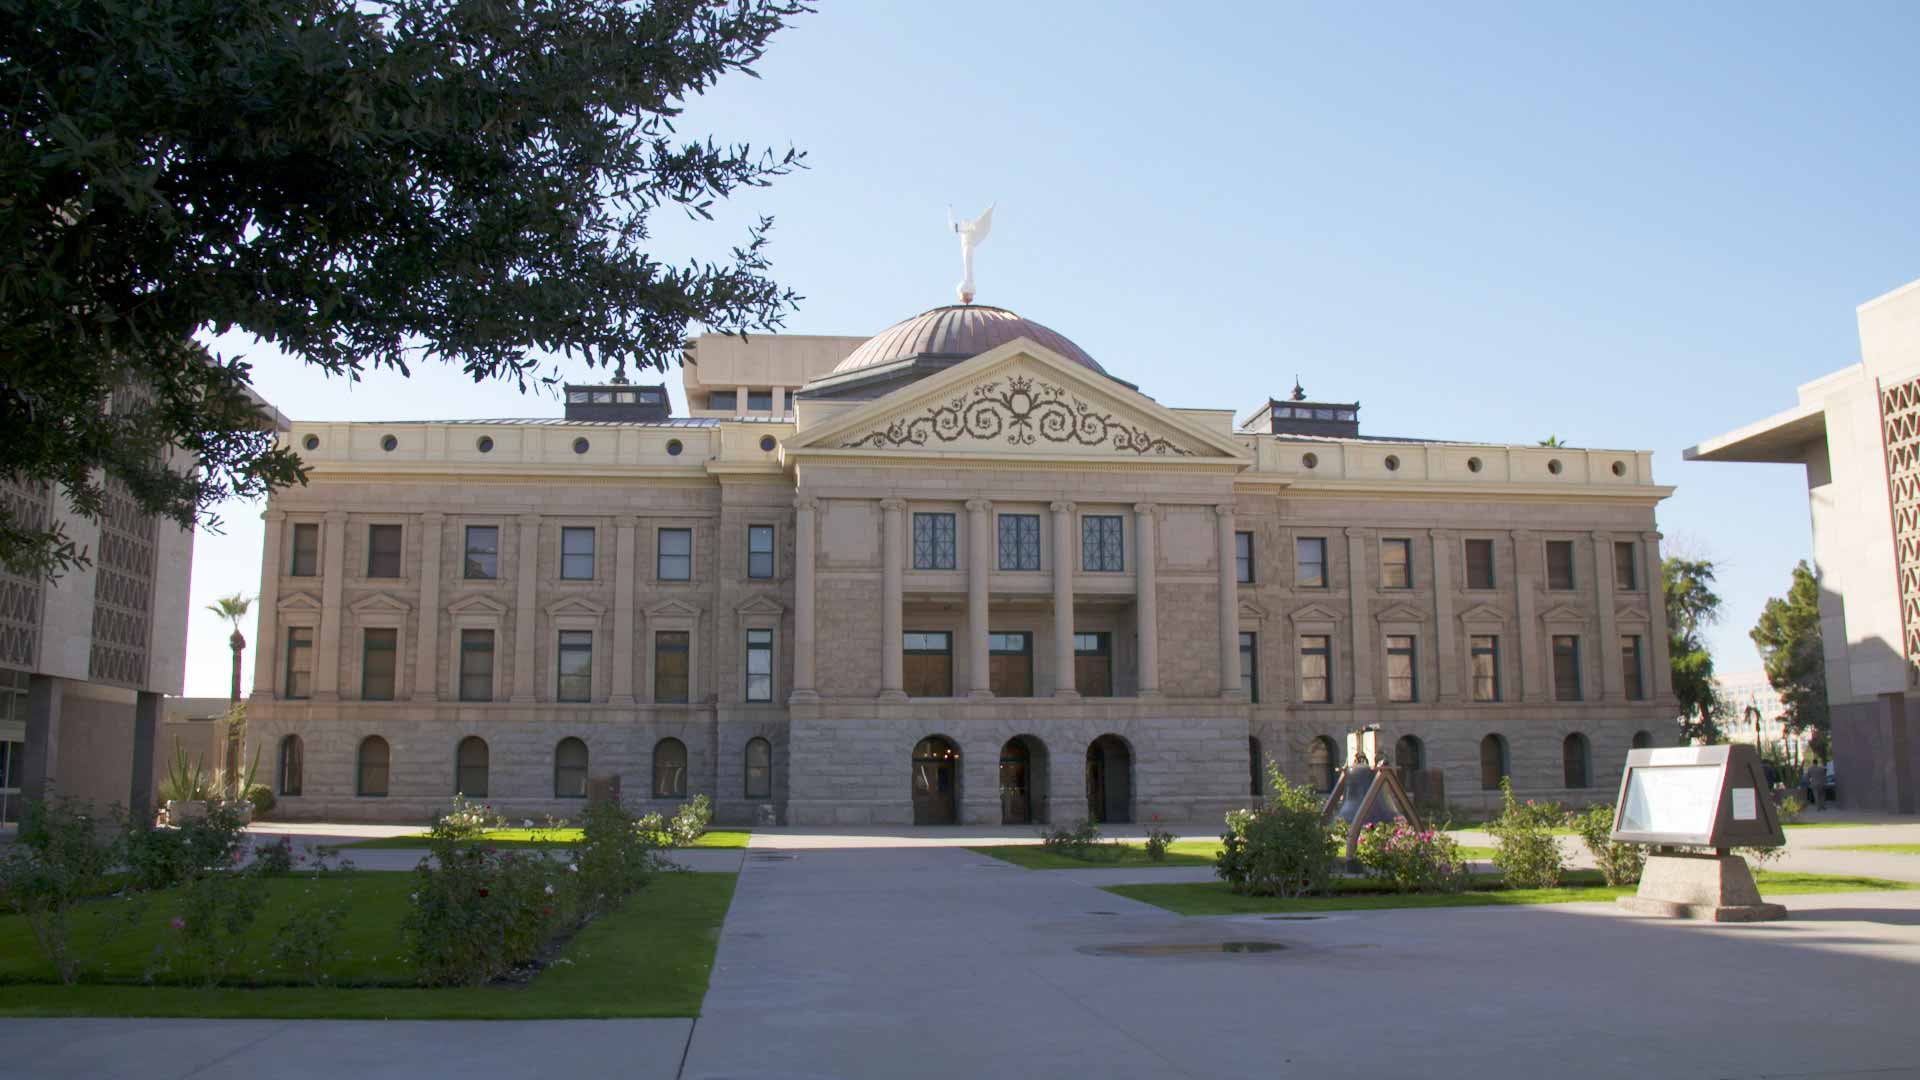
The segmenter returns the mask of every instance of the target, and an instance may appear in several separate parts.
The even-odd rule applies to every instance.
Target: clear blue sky
[[[682,131],[806,149],[812,169],[740,198],[714,226],[660,218],[661,253],[722,255],[750,214],[776,214],[775,273],[807,297],[789,331],[861,335],[951,299],[959,268],[945,205],[969,216],[997,201],[994,233],[978,253],[979,302],[1010,307],[1066,333],[1110,369],[1168,405],[1247,408],[1301,378],[1313,394],[1361,401],[1368,433],[1531,442],[1552,433],[1575,445],[1655,449],[1657,478],[1680,489],[1659,511],[1669,543],[1718,560],[1727,616],[1712,640],[1724,672],[1759,666],[1745,631],[1810,547],[1803,477],[1796,468],[1681,463],[1680,448],[1793,404],[1795,385],[1859,360],[1854,306],[1920,276],[1920,5],[1204,5],[1053,3],[898,4],[830,0],[774,41],[758,79],[732,78],[689,109]],[[222,342],[255,357],[260,391],[303,420],[557,415],[558,404],[436,371],[348,386],[241,340]],[[198,540],[188,692],[225,692],[225,629],[198,607],[218,594],[259,589],[259,507],[232,506],[228,534]]]

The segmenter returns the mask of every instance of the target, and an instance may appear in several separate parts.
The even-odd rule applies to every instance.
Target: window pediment
[[[1427,617],[1427,612],[1407,603],[1397,601],[1374,613],[1377,621],[1383,623],[1417,623],[1425,621]]]
[[[1564,604],[1556,604],[1541,612],[1539,617],[1542,622],[1556,624],[1584,624],[1587,620],[1586,613],[1574,607]]]
[[[1647,607],[1636,604],[1630,604],[1616,608],[1616,619],[1621,621],[1636,622],[1649,622],[1650,618]]]
[[[567,597],[548,604],[544,610],[549,617],[579,616],[597,618],[604,614],[607,609],[602,605],[583,597]]]
[[[1338,611],[1319,603],[1310,603],[1290,612],[1288,617],[1295,623],[1330,623],[1338,621],[1341,616]]]
[[[1492,605],[1481,603],[1472,606],[1460,612],[1457,617],[1463,622],[1472,623],[1504,623],[1508,621],[1508,616],[1504,611]]]
[[[757,594],[735,608],[736,614],[743,615],[779,615],[784,613],[786,609],[779,601],[766,594]]]
[[[645,609],[646,615],[653,618],[696,618],[702,613],[699,607],[678,599],[672,599]]]
[[[503,616],[508,610],[505,604],[484,594],[476,593],[462,598],[448,605],[448,612],[455,615],[470,615]]]
[[[411,605],[399,598],[387,593],[381,592],[362,597],[349,605],[349,610],[357,615],[403,614],[411,610]]]
[[[283,612],[318,612],[322,610],[323,606],[319,600],[309,593],[303,592],[292,592],[278,599],[276,610]]]
[[[1263,607],[1251,601],[1241,600],[1239,604],[1239,617],[1244,620],[1264,621],[1269,618],[1269,612]]]

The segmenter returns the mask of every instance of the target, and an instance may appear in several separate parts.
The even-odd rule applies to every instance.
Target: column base
[[[966,695],[967,700],[988,700],[997,697],[991,689],[971,689]]]
[[[626,695],[616,695],[609,698],[607,704],[617,707],[633,707],[638,705],[637,698],[630,694]]]
[[[893,689],[883,690],[878,696],[876,700],[887,702],[904,702],[910,699],[903,690]]]
[[[428,704],[437,703],[440,699],[438,694],[433,692],[427,692],[423,693],[418,693],[412,696],[411,701],[415,703]]]
[[[820,699],[819,693],[813,689],[795,689],[789,695],[789,703],[817,703]]]
[[[1081,696],[1076,689],[1057,689],[1052,696],[1055,700],[1064,700],[1066,701],[1079,700]]]
[[[1247,693],[1240,687],[1235,687],[1231,689],[1223,689],[1220,694],[1221,700],[1234,703],[1247,703],[1250,699]]]
[[[508,702],[512,704],[525,705],[530,705],[536,703],[536,699],[531,696],[522,696],[516,695],[509,698]]]
[[[1141,699],[1159,699],[1162,695],[1158,688],[1142,688],[1136,692],[1135,697]]]

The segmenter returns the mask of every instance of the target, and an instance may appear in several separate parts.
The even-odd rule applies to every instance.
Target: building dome
[[[833,375],[842,375],[920,359],[958,360],[975,356],[1021,337],[1029,338],[1075,363],[1105,375],[1104,369],[1076,344],[1050,328],[1001,308],[978,305],[955,305],[933,309],[896,324],[865,342],[834,368]]]

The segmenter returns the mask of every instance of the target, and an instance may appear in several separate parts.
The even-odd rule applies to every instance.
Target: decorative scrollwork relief
[[[1140,455],[1193,456],[1193,452],[1093,407],[1065,389],[1029,377],[1016,376],[982,383],[914,417],[900,419],[879,430],[842,444],[844,448],[897,448],[970,438],[983,441],[1001,438],[1013,446],[1033,446],[1040,442],[1107,448]]]

